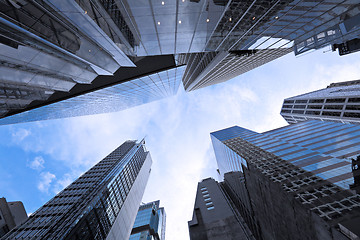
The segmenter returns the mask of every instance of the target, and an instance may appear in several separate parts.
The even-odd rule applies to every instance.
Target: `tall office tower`
[[[250,240],[254,239],[246,224],[240,214],[238,214],[230,202],[221,185],[211,178],[207,178],[198,183],[194,209],[192,220],[188,222],[189,232],[191,240],[202,240],[206,239],[211,240],[228,240],[237,239]]]
[[[243,1],[235,0],[158,1],[98,0],[85,1],[81,0],[15,0],[7,1],[1,0],[0,5],[0,71],[1,75],[0,82],[0,124],[5,124],[84,115],[116,111],[175,94],[182,78],[185,89],[189,91],[224,81],[262,65],[294,50],[298,54],[331,44],[344,54],[356,51],[359,47],[360,31],[359,25],[360,11],[357,1],[347,0],[330,1],[280,0]]]
[[[258,133],[241,127],[233,127],[211,133],[211,137],[221,176],[230,171],[239,171],[238,185],[243,189],[242,194],[237,194],[236,200],[243,209],[242,213],[245,220],[250,221],[254,220],[255,229],[259,229],[263,239],[353,239],[360,236],[358,225],[360,218],[360,195],[356,193],[359,182],[358,162],[360,134],[360,125],[326,121],[309,120],[262,133]]]
[[[89,170],[31,215],[27,221],[21,225],[15,228],[4,237],[4,239],[108,239],[128,239],[136,216],[137,210],[142,198],[149,175],[152,162],[149,152],[145,149],[144,140],[139,142],[133,141],[127,141],[120,146]]]
[[[145,204],[142,204],[139,208],[131,233],[129,240],[165,240],[166,215],[163,207],[160,208],[160,201],[159,200]]]
[[[290,124],[312,119],[335,121],[346,123],[360,123],[360,80],[356,80],[354,81],[350,81],[334,83],[330,84],[327,88],[296,96],[285,99],[280,113],[285,120]]]
[[[140,9],[130,9],[126,2],[109,0],[94,0],[90,1],[76,0],[52,0],[38,1],[12,0],[10,1],[0,1],[0,109],[0,117],[5,119],[0,124],[5,124],[84,115],[116,111],[152,101],[175,94],[181,81],[183,68],[177,69],[174,56],[163,52],[158,54],[152,53],[146,44],[152,37],[145,34],[149,31],[140,31],[132,15]],[[155,29],[150,29],[150,32],[156,33]]]
[[[210,9],[212,5],[225,7],[218,15],[208,18],[209,23],[215,21],[217,26],[213,28],[212,34],[207,37],[205,46],[206,52],[202,51],[198,53],[190,53],[183,55],[181,60],[188,65],[183,78],[185,90],[190,91],[228,80],[238,75],[253,69],[288,53],[293,50],[296,56],[310,50],[322,48],[328,45],[332,45],[333,50],[339,49],[340,56],[360,49],[360,10],[358,2],[348,1],[294,1],[290,0],[278,1],[214,1],[206,6]]]
[[[25,221],[28,217],[26,211],[22,202],[20,201],[11,202],[7,202],[5,198],[0,198],[0,237],[4,236],[7,232]]]

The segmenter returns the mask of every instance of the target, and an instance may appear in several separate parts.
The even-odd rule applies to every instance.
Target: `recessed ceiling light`
[[[157,24],[160,25],[160,21],[158,21]]]
[[[206,22],[209,22],[211,20],[207,19]]]

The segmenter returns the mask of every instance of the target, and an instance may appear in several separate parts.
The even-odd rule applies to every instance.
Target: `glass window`
[[[211,210],[214,209],[214,206],[210,206],[212,207],[208,207],[207,210]]]
[[[345,102],[345,98],[336,98],[332,99],[326,99],[326,103],[340,103]]]
[[[324,99],[311,99],[310,98],[309,103],[323,103],[324,101]]]

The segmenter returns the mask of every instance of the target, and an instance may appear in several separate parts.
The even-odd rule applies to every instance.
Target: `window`
[[[306,114],[311,115],[320,115],[320,112],[316,111],[306,111],[305,115]]]
[[[208,188],[204,187],[200,189],[202,190],[200,191],[207,190],[207,189]]]
[[[296,100],[295,103],[307,103],[308,100]]]
[[[208,207],[207,210],[211,210],[214,209],[214,206],[210,206],[212,207]]]
[[[350,98],[349,97],[348,102],[360,102],[360,98]]]
[[[293,110],[292,113],[300,114],[304,114],[304,111],[300,110]]]
[[[322,107],[322,105],[308,105],[308,107],[306,108],[311,109],[321,109]]]
[[[204,204],[208,206],[213,204],[213,202],[206,202],[208,203]]]
[[[360,113],[352,112],[345,112],[344,115],[344,117],[347,117],[360,118]]]
[[[310,98],[309,103],[323,103],[324,101],[324,99],[311,99]]]
[[[294,108],[299,109],[303,109],[307,106],[305,105],[294,105]]]
[[[343,106],[341,105],[327,105],[323,107],[325,108],[323,109],[329,109],[342,110]]]
[[[201,194],[205,194],[209,192],[206,190],[201,192],[203,193]]]
[[[322,114],[322,115],[327,116],[340,116],[341,114],[341,112],[328,112],[324,111]]]
[[[291,113],[291,110],[283,110],[285,109],[281,110],[281,113]]]
[[[360,105],[347,105],[346,108],[346,110],[360,110]]]
[[[209,194],[206,194],[202,196],[205,198],[209,197]]]
[[[211,198],[207,198],[203,200],[206,202],[211,201]]]
[[[335,98],[333,99],[328,99],[327,98],[326,103],[340,103],[345,102],[345,98]]]
[[[292,105],[285,105],[284,103],[283,108],[292,108],[294,106]]]

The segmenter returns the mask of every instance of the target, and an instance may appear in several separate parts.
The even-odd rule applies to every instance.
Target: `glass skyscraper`
[[[121,239],[128,239],[130,235],[132,224],[134,223],[137,211],[142,198],[149,175],[152,162],[149,152],[145,149],[144,140],[139,142],[133,141],[127,141],[120,146],[89,170],[31,215],[26,222],[15,228],[4,237],[4,239]]]
[[[288,98],[285,99],[280,113],[286,121],[291,124],[311,119],[334,121],[346,123],[360,123],[360,83],[359,79],[354,81],[350,81],[334,83],[331,84],[326,88],[311,92]]]
[[[360,14],[357,1],[347,0],[330,1],[302,0],[261,0],[257,1],[223,0],[174,1],[140,0],[135,1],[119,0],[52,0],[36,1],[13,0],[0,2],[0,64],[0,110],[1,124],[6,124],[117,111],[175,94],[180,84],[180,78],[186,90],[190,91],[230,79],[293,51],[297,55],[308,51],[330,45],[339,50],[342,55],[358,50],[360,34],[359,22]]]
[[[142,204],[139,208],[133,227],[129,240],[165,240],[166,215],[163,207],[160,207],[160,201],[158,200],[153,202]]]
[[[259,133],[237,126],[211,133],[211,137],[220,173],[223,178],[228,172],[239,172],[238,185],[243,187],[245,195],[238,194],[235,198],[239,203],[244,218],[250,221],[249,226],[256,218],[255,229],[259,229],[263,239],[347,239],[359,235],[357,224],[360,220],[360,204],[359,185],[358,158],[360,152],[358,148],[360,139],[360,126],[356,124],[346,124],[338,122],[309,120],[266,132]]]

